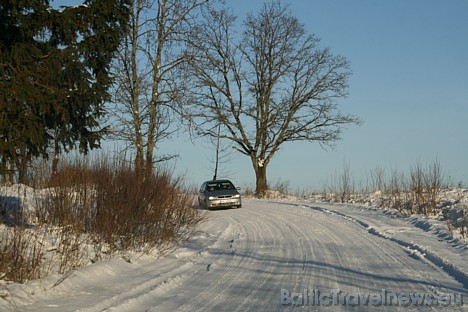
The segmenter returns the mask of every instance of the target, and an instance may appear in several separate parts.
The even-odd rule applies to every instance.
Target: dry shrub
[[[443,177],[441,171],[440,165],[438,161],[435,161],[425,169],[418,162],[410,171],[411,181],[412,207],[413,212],[426,214],[426,215],[434,213],[436,209],[441,187],[443,183]]]
[[[173,179],[169,171],[164,169],[148,174],[136,172],[122,161],[110,163],[104,160],[90,165],[79,162],[64,165],[55,177],[51,178],[50,185],[55,187],[43,202],[42,212],[40,218],[45,222],[61,226],[68,225],[73,227],[75,231],[89,234],[94,236],[94,240],[106,247],[108,254],[117,251],[134,249],[147,250],[167,244],[175,243],[187,238],[203,218],[199,211],[192,208],[192,196],[183,190],[181,179]]]
[[[391,173],[390,177],[387,180],[383,168],[376,168],[370,175],[370,189],[369,186],[369,179],[367,188],[362,190],[362,194],[372,190],[375,194],[379,194],[380,207],[394,208],[404,215],[410,215],[414,213],[419,213],[428,215],[435,214],[440,197],[440,192],[445,182],[439,162],[436,160],[424,168],[419,161],[410,169],[409,176],[394,170]],[[345,203],[355,199],[359,200],[349,163],[344,163],[342,171],[336,173],[332,176],[331,181],[323,198],[326,200]]]
[[[458,205],[456,204],[453,206],[443,210],[444,217],[449,231],[452,236],[455,236],[455,234],[459,234],[461,238],[465,239],[467,238],[468,222],[468,210],[467,206],[463,205]]]
[[[0,279],[11,280],[21,282],[41,277],[43,272],[46,269],[41,266],[44,253],[42,241],[34,232],[22,227],[10,227],[2,226],[2,230],[0,234],[1,238],[0,249]]]
[[[0,231],[0,279],[7,279],[20,282],[40,277],[43,271],[52,270],[61,273],[68,272],[88,261],[96,261],[113,254],[128,251],[149,252],[155,249],[162,250],[189,238],[196,230],[198,224],[203,221],[204,215],[202,211],[192,208],[193,196],[184,189],[181,178],[174,178],[169,170],[161,169],[148,174],[136,172],[122,160],[109,161],[105,158],[93,162],[81,160],[70,161],[63,164],[57,174],[42,180],[46,188],[41,191],[42,196],[38,198],[33,217],[35,223],[34,230],[26,230],[27,224],[17,224],[7,230]],[[44,262],[45,258],[49,259],[53,258],[54,264]],[[43,233],[42,241],[33,233]],[[43,242],[50,248],[45,252]],[[54,256],[42,257],[47,252]]]
[[[411,202],[410,200],[411,194],[408,190],[407,182],[406,184],[405,180],[405,176],[394,169],[390,178],[389,182],[384,189],[388,197],[388,203],[384,203],[383,206],[389,207],[393,208],[397,210],[403,215],[407,215],[411,214]]]
[[[340,195],[340,203],[344,203],[348,202],[351,198],[351,196],[354,192],[354,183],[352,180],[352,175],[350,165],[349,163],[344,163],[343,165],[343,169],[340,175],[339,191]]]

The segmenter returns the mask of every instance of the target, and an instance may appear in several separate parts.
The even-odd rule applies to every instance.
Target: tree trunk
[[[60,153],[58,137],[58,131],[57,126],[55,130],[54,143],[54,154],[52,162],[52,175],[55,176],[56,176],[58,172],[59,154]]]
[[[151,147],[151,151],[149,145],[148,148],[146,155],[147,155],[146,157],[145,174],[147,175],[151,175],[153,171],[153,164],[154,166],[153,159],[153,151],[154,147]],[[153,146],[155,145],[153,144],[152,144]]]
[[[260,166],[258,165],[254,167],[256,175],[256,190],[255,195],[258,197],[264,197],[266,192],[268,189],[266,173],[266,166]]]
[[[135,170],[136,172],[140,172],[143,170],[144,166],[144,162],[142,148],[139,146],[136,147],[135,165]]]
[[[23,185],[26,181],[26,172],[27,162],[26,158],[23,153],[17,160],[18,178],[18,183],[23,183]]]
[[[153,94],[153,100],[149,104],[149,122],[147,138],[146,154],[145,165],[145,172],[148,174],[152,172],[153,168],[153,154],[156,143],[155,140],[156,135],[157,117],[157,95]]]
[[[59,155],[57,151],[54,151],[54,156],[52,160],[52,175],[55,176],[58,174],[58,167],[59,159]]]
[[[136,147],[135,166],[135,172],[140,173],[144,167],[144,155],[143,138],[140,111],[140,78],[138,74],[138,70],[139,62],[137,58],[138,46],[138,39],[140,28],[140,12],[142,4],[139,0],[132,3],[137,8],[134,8],[132,35],[130,36],[132,44],[129,61],[131,65],[131,88],[132,108],[131,113],[133,118],[133,122],[135,139],[133,143]],[[127,63],[126,59],[125,63]]]

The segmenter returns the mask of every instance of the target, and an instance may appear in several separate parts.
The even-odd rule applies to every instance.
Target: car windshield
[[[225,181],[223,182],[216,182],[208,183],[207,186],[207,191],[211,192],[213,191],[226,190],[230,190],[235,189],[234,185],[230,182],[229,181]]]

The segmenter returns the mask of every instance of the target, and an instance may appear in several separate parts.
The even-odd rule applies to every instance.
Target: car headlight
[[[208,199],[210,200],[214,200],[216,198],[212,196],[209,196]]]
[[[236,198],[239,198],[240,196],[240,194],[237,194],[232,197]]]

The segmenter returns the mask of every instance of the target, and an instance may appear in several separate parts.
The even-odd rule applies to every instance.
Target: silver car
[[[211,180],[203,183],[199,191],[198,200],[200,207],[211,209],[233,207],[241,208],[242,206],[241,196],[239,192],[239,188],[236,188],[231,181],[227,180]]]

